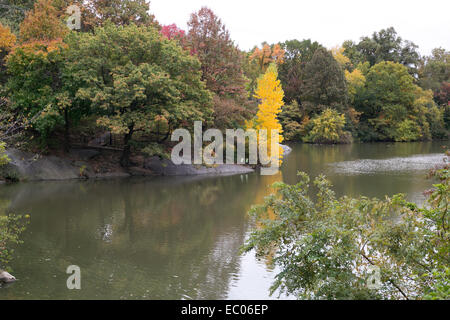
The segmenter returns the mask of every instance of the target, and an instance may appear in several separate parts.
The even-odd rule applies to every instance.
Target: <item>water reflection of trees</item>
[[[18,254],[15,268],[23,280],[9,294],[29,292],[33,297],[54,298],[78,297],[97,298],[203,298],[216,299],[225,297],[232,277],[239,272],[240,257],[237,252],[244,240],[247,224],[246,212],[259,196],[262,185],[267,185],[265,178],[257,175],[246,176],[222,177],[193,180],[173,179],[102,181],[86,182],[32,183],[13,186],[0,190],[2,196],[11,199],[12,206],[20,210],[27,210],[32,213],[32,222],[25,238],[25,244]],[[71,264],[78,264],[83,270],[83,291],[70,293],[65,287],[65,268]]]

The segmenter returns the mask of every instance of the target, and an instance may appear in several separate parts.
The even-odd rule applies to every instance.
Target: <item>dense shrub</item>
[[[324,110],[320,115],[312,119],[310,126],[311,128],[308,134],[304,139],[305,142],[311,143],[334,144],[343,143],[347,143],[351,142],[351,133],[344,131],[344,129],[346,122],[345,115],[339,113],[335,110],[329,108]]]

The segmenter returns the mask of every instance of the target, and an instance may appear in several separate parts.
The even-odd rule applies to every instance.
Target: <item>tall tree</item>
[[[303,41],[295,40],[286,41],[281,46],[285,53],[284,56],[284,63],[279,66],[279,75],[285,94],[285,102],[290,103],[295,100],[299,106],[301,103],[301,97],[302,93],[301,89],[305,72],[305,66],[312,58],[316,50],[322,47],[318,42],[312,42],[308,39]]]
[[[324,48],[318,48],[315,52],[311,60],[305,65],[305,74],[303,79],[303,83],[301,87],[302,95],[302,103],[306,109],[309,115],[315,115],[330,107],[341,112],[345,111],[348,103],[348,97],[347,84],[343,70],[330,52]]]
[[[271,130],[278,130],[279,134],[280,134],[278,143],[283,142],[282,131],[282,127],[278,119],[278,115],[281,113],[281,109],[284,104],[283,100],[284,94],[280,80],[278,80],[278,74],[276,64],[272,63],[265,72],[264,75],[259,78],[257,84],[257,88],[255,92],[255,97],[259,102],[258,110],[255,118],[246,125],[249,127],[258,130],[262,129],[267,130],[266,140],[261,138],[260,135],[258,139],[259,143],[267,143],[268,157],[272,159],[277,156],[272,152],[271,145]],[[281,146],[278,154],[281,155]],[[275,160],[280,160],[280,158]]]
[[[202,78],[206,83],[207,88],[213,92],[216,96],[215,102],[215,109],[216,125],[223,126],[243,124],[244,119],[248,117],[247,102],[247,94],[245,88],[246,81],[243,75],[242,61],[243,57],[240,51],[234,44],[230,37],[229,33],[221,21],[214,13],[211,9],[204,7],[199,11],[192,14],[188,24],[188,41],[191,51],[197,55],[202,65]],[[230,119],[225,119],[227,114],[233,117]]]
[[[15,44],[17,39],[15,35],[12,33],[10,28],[3,26],[0,22],[0,53],[2,53],[10,50]]]

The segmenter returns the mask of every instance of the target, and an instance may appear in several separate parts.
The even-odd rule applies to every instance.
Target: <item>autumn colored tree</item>
[[[34,40],[43,41],[53,40],[55,39],[62,38],[67,34],[69,30],[62,20],[60,11],[54,6],[52,0],[37,0],[33,9],[28,12],[25,19],[20,26],[20,42],[26,42]]]
[[[161,27],[161,31],[160,32],[170,40],[175,39],[183,39],[187,36],[186,35],[185,31],[179,28],[178,28],[176,24],[169,24],[171,25],[166,25]]]
[[[12,33],[10,28],[3,26],[0,22],[0,52],[3,52],[8,51],[13,47],[16,42],[16,36]]]
[[[0,85],[4,84],[6,80],[6,72],[5,63],[4,59],[16,42],[16,36],[11,32],[10,28],[3,26],[0,22]]]
[[[361,64],[351,72],[347,70],[345,70],[345,77],[347,81],[348,89],[351,104],[352,103],[354,102],[354,98],[358,90],[364,87],[366,80],[366,79],[362,70],[365,67]]]
[[[446,107],[450,106],[450,82],[446,82],[444,81],[441,85],[441,87],[434,95],[436,102],[440,105],[444,107]]]
[[[246,54],[245,58],[244,73],[248,80],[247,86],[247,90],[249,94],[249,98],[253,96],[257,85],[257,81],[262,74],[264,74],[268,67],[271,63],[275,63],[279,66],[284,63],[284,55],[285,53],[280,44],[270,45],[263,42],[261,50],[257,46],[251,51]]]
[[[280,44],[276,44],[271,46],[265,42],[260,50],[257,46],[254,50],[249,59],[256,60],[261,71],[261,74],[265,72],[271,63],[282,64],[284,60],[285,51],[281,48]]]
[[[278,130],[279,134],[279,145],[283,140],[282,132],[283,133],[282,127],[278,119],[278,116],[281,112],[284,101],[283,103],[284,93],[279,79],[278,81],[278,74],[276,64],[272,63],[268,68],[264,75],[260,77],[255,94],[255,98],[259,101],[258,110],[255,118],[247,123],[247,127],[259,130],[263,129],[267,130],[267,137],[265,140],[260,134],[258,137],[258,143],[267,143],[268,156],[272,159],[275,155],[272,151],[271,146],[271,130]],[[281,161],[282,149],[280,145],[279,154],[281,158],[277,159]]]
[[[335,59],[344,70],[348,68],[351,63],[350,59],[346,56],[344,54],[345,48],[337,46],[331,49],[331,52],[333,56]]]
[[[344,114],[340,114],[334,109],[326,108],[322,113],[311,120],[311,128],[307,136],[303,140],[309,143],[332,144],[343,143],[347,143],[351,142],[351,134],[344,130],[346,123],[346,119]]]
[[[77,101],[90,103],[92,109],[99,114],[98,124],[107,128],[113,132],[124,136],[124,149],[121,159],[121,166],[129,166],[132,147],[138,148],[133,138],[137,135],[151,135],[153,129],[162,127],[160,123],[165,123],[169,137],[170,130],[182,125],[192,125],[196,120],[208,122],[211,117],[211,97],[201,80],[200,63],[197,58],[181,48],[175,41],[171,41],[161,36],[158,29],[152,26],[146,27],[133,25],[119,27],[109,23],[103,27],[95,29],[95,33],[72,33],[67,41],[70,47],[66,60],[65,75],[73,86],[78,88],[75,95]]]
[[[63,52],[66,47],[62,40],[70,31],[63,21],[63,14],[54,4],[53,0],[36,0],[33,9],[28,12],[20,27],[20,43],[8,56],[7,68],[10,76],[6,86],[11,98],[11,106],[18,117],[23,117],[28,128],[38,132],[42,144],[46,145],[51,134],[60,125],[65,125],[65,147],[69,148],[69,129],[70,107],[63,89],[64,85],[62,77]]]
[[[215,111],[216,124],[222,128],[241,124],[242,126],[245,119],[249,117],[247,94],[245,87],[246,81],[243,74],[242,62],[243,56],[231,39],[229,33],[221,21],[214,13],[211,9],[204,7],[199,11],[192,14],[188,24],[188,43],[190,48],[197,56],[201,62],[202,74],[202,78],[206,83],[207,88],[213,92],[217,97],[214,107]],[[228,120],[225,115],[232,116]]]
[[[178,28],[176,24],[172,24],[168,25],[165,25],[161,27],[160,33],[166,37],[170,40],[175,40],[179,42],[181,46],[185,49],[188,49],[188,44],[185,31],[179,28]],[[193,55],[194,53],[195,52],[191,51]]]

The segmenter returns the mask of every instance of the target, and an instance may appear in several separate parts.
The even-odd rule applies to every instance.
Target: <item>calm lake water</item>
[[[268,185],[281,180],[291,184],[297,181],[297,170],[305,171],[313,177],[323,172],[331,179],[338,195],[361,195],[382,197],[386,194],[406,193],[411,201],[423,202],[422,192],[431,186],[432,181],[425,179],[429,169],[442,162],[444,141],[435,143],[361,144],[333,146],[294,145],[292,153],[285,159],[281,172],[274,176],[262,176],[255,174],[221,177],[166,177],[147,179],[123,179],[117,180],[26,183],[0,186],[0,210],[31,215],[31,222],[23,236],[24,243],[16,250],[12,264],[13,274],[20,280],[10,286],[0,289],[0,299],[269,299],[269,289],[276,270],[270,270],[264,261],[257,261],[253,254],[239,255],[239,250],[253,224],[247,214],[252,204],[261,203],[270,192]],[[81,290],[69,291],[66,286],[68,265],[80,265],[82,275]]]

